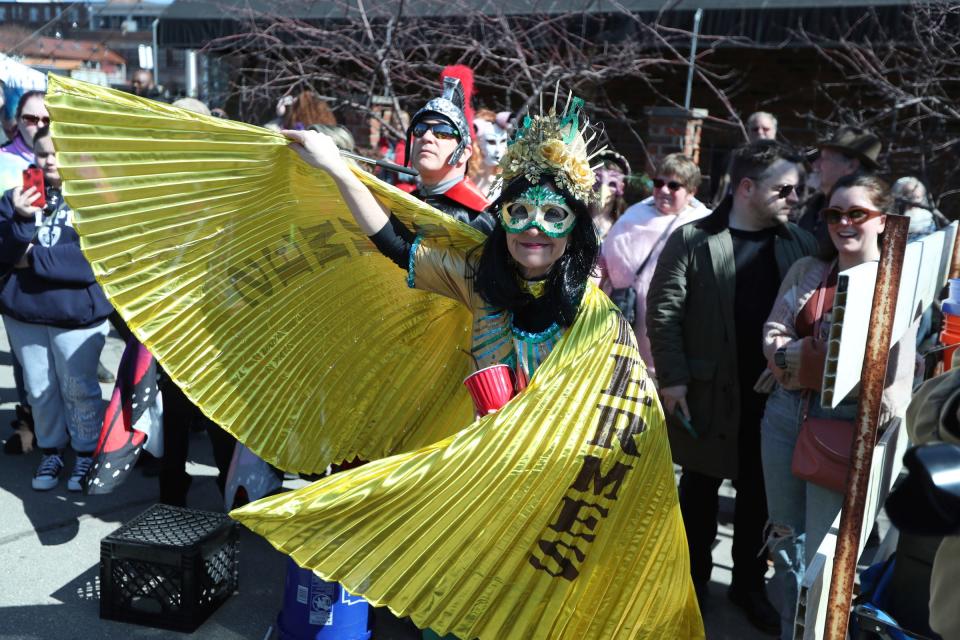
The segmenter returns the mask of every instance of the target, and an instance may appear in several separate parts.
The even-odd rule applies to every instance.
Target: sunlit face
[[[765,115],[757,116],[749,125],[747,131],[750,142],[765,139],[772,140],[776,138],[777,128],[772,118]]]
[[[828,148],[821,148],[817,158],[813,163],[813,170],[819,174],[820,188],[823,193],[828,193],[840,178],[853,173],[859,168],[859,162],[855,159],[848,158],[838,151]]]
[[[37,95],[30,98],[24,103],[20,117],[17,123],[19,133],[24,142],[28,146],[33,146],[33,139],[38,129],[49,126],[50,121],[49,114],[45,106],[44,101],[42,96]]]
[[[692,200],[695,192],[690,191],[680,178],[674,175],[658,174],[654,181],[654,206],[661,215],[677,215],[686,209]]]
[[[830,237],[839,254],[855,258],[876,254],[879,250],[879,237],[885,227],[886,215],[867,218],[859,224],[855,224],[848,216],[841,216],[837,223],[827,225]],[[863,187],[840,188],[832,195],[829,205],[841,210],[860,208],[873,211],[878,208],[870,196],[870,191]]]
[[[501,212],[501,222],[507,232],[506,237],[507,248],[511,256],[520,267],[521,275],[526,278],[537,278],[547,274],[551,268],[565,252],[569,234],[577,223],[575,214],[565,203],[563,197],[547,186],[538,185],[529,189],[516,199],[505,204]]]
[[[477,131],[477,140],[484,164],[488,169],[498,166],[507,148],[508,132],[494,122],[479,118],[473,122]]]
[[[447,164],[459,145],[459,138],[447,135],[446,130],[456,130],[446,119],[428,117],[420,122],[429,126],[421,137],[413,136],[412,141],[411,162],[414,168],[419,171],[422,181],[429,184],[436,184],[443,181],[451,173],[455,171],[462,175],[465,171],[466,162],[471,154],[471,148],[468,144],[455,166]],[[445,125],[439,133],[431,129],[432,125]]]
[[[52,186],[56,187],[60,186],[61,180],[56,161],[54,146],[50,135],[43,137],[37,141],[34,147],[37,165],[43,172],[45,181]]]
[[[796,208],[799,203],[798,187],[800,179],[800,173],[797,165],[786,160],[781,159],[776,162],[766,171],[764,176],[756,180],[752,180],[753,187],[749,195],[749,203],[755,215],[757,222],[767,227],[777,226],[788,221],[791,211]]]

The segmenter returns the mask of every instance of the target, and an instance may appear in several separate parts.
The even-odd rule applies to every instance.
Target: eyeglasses
[[[685,185],[679,182],[671,180],[672,181],[667,181],[657,178],[653,180],[654,189],[658,190],[666,186],[670,191],[675,193],[682,188],[685,188]]]
[[[41,117],[36,115],[28,114],[22,114],[21,117],[24,121],[30,124],[37,126],[42,124],[43,127],[49,126],[50,122],[49,116]]]
[[[412,129],[412,136],[415,138],[422,138],[428,130],[432,132],[435,138],[442,140],[452,140],[450,139],[460,140],[461,136],[457,129],[446,123],[427,123],[421,122],[414,125]]]
[[[789,197],[793,192],[800,196],[799,185],[791,184],[783,184],[775,187],[777,199],[784,199]],[[747,179],[759,184],[761,177],[746,176]]]
[[[777,199],[784,199],[788,197],[793,193],[797,193],[799,196],[799,190],[798,185],[790,184],[784,184],[776,187]]]
[[[860,207],[854,207],[844,210],[837,207],[829,207],[822,210],[820,213],[821,218],[829,225],[838,225],[844,217],[853,225],[860,225],[864,223],[869,219],[885,215],[882,211]]]

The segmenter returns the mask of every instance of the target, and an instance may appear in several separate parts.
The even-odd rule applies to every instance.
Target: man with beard
[[[711,549],[717,533],[718,491],[724,478],[732,478],[737,492],[734,522],[732,583],[728,595],[756,628],[771,634],[779,633],[779,616],[766,597],[764,579],[767,563],[762,551],[767,510],[760,451],[760,424],[766,397],[753,389],[768,373],[761,347],[762,330],[787,270],[796,260],[817,250],[814,237],[788,221],[788,215],[798,202],[796,190],[800,179],[801,157],[789,148],[772,140],[759,140],[736,149],[731,166],[732,191],[709,216],[683,226],[666,240],[650,285],[647,303],[647,327],[675,463],[683,467],[678,492],[689,545],[692,577],[703,607],[712,568]]]
[[[440,97],[432,99],[412,117],[407,132],[408,161],[419,173],[419,187],[411,194],[460,221],[468,224],[489,235],[496,224],[495,218],[484,210],[490,204],[482,192],[466,175],[467,165],[473,151],[471,135],[472,126],[466,111],[469,105],[469,95],[472,91],[473,75],[468,67],[458,66],[445,69],[443,75],[444,90]]]

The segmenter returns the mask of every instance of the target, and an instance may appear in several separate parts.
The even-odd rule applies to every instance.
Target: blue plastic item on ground
[[[368,629],[369,605],[364,599],[352,596],[338,584],[322,580],[309,570],[300,568],[292,559],[288,559],[288,566],[285,584],[283,606],[277,621],[280,640],[369,640],[372,632]]]

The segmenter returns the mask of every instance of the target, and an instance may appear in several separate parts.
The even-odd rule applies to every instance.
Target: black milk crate
[[[156,504],[102,540],[100,571],[101,597],[100,617],[151,626],[192,632],[238,588],[238,524],[223,514]]]

